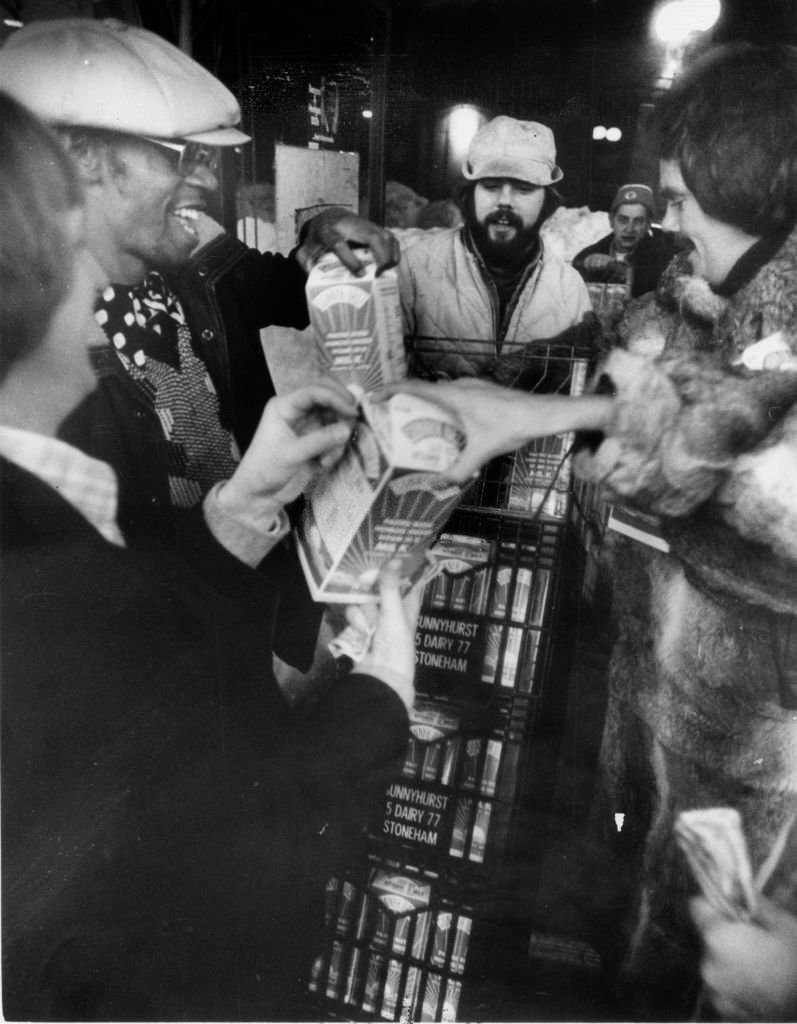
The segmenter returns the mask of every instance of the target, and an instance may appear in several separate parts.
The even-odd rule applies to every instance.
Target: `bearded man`
[[[557,162],[553,131],[541,123],[499,116],[487,123],[473,138],[461,171],[466,181],[460,196],[464,225],[439,231],[398,233],[403,250],[399,270],[404,331],[414,357],[415,372],[436,377],[495,376],[496,362],[509,360],[531,342],[555,339],[593,316],[586,286],[577,271],[546,250],[538,232],[560,202],[554,187],[564,176]]]

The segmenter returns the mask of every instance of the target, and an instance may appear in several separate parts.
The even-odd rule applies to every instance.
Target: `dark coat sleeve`
[[[584,276],[584,262],[588,256],[595,254],[608,254],[613,236],[610,234],[579,251],[573,258],[572,266]]]
[[[153,561],[103,542],[64,504],[48,517],[36,494],[34,502],[3,506],[2,788],[4,1012],[9,1019],[41,1019],[285,1019],[316,951],[325,876],[360,833],[392,759],[402,755],[408,719],[401,701],[383,684],[367,676],[341,680],[309,714],[299,716],[288,707],[271,674],[269,636],[256,622],[267,583],[217,553],[218,590],[167,554]],[[48,524],[48,537],[29,534],[27,523]]]

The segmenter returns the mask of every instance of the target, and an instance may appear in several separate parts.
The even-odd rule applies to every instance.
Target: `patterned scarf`
[[[159,419],[168,446],[167,455],[171,501],[177,508],[189,508],[198,503],[213,484],[230,476],[240,458],[234,438],[220,425],[218,395],[205,365],[194,352],[189,328],[180,301],[157,272],[150,272],[141,284],[135,286],[111,285],[106,288],[94,314],[130,376],[141,388]]]

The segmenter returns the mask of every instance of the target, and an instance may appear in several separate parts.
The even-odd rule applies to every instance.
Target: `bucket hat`
[[[485,178],[510,178],[540,186],[547,186],[562,180],[563,173],[556,163],[556,151],[553,133],[549,127],[535,121],[522,121],[504,115],[494,118],[478,131],[471,142],[462,169],[463,176],[470,181]]]

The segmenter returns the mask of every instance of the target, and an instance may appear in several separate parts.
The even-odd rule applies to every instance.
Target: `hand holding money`
[[[735,809],[726,807],[711,807],[679,813],[675,826],[676,839],[688,862],[704,896],[715,910],[732,920],[749,920],[755,913],[758,900],[746,842],[739,814]]]

